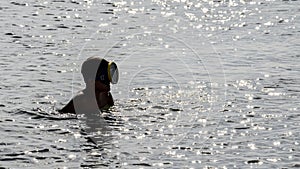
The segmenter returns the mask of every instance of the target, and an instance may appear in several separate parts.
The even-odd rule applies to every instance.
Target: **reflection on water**
[[[105,2],[85,0],[40,1],[30,0],[25,2],[7,1],[0,1],[1,26],[0,57],[1,82],[0,123],[0,168],[79,168],[140,168],[296,168],[300,166],[299,147],[299,47],[299,24],[297,12],[300,1],[198,1],[136,1]],[[79,115],[60,115],[55,110],[62,107],[78,90],[84,87],[79,67],[86,58],[95,55],[114,60],[119,66],[121,75],[120,84],[112,86],[112,93],[117,103],[108,113],[92,112],[88,117]]]

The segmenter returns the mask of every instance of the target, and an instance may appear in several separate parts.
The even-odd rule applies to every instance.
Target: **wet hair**
[[[86,83],[90,80],[98,81],[96,80],[98,80],[107,85],[109,85],[110,82],[109,81],[107,72],[108,64],[109,62],[104,59],[97,57],[90,57],[85,61],[84,61],[81,68],[81,72],[83,76],[85,83]]]

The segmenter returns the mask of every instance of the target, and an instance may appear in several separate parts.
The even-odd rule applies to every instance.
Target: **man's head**
[[[118,82],[119,76],[117,65],[113,62],[108,62],[107,60],[97,57],[89,57],[82,65],[81,72],[83,76],[85,83],[94,82],[100,82],[104,84],[109,86],[110,82],[113,84],[115,84]]]
[[[98,81],[102,82],[104,84],[109,85],[110,81],[109,80],[107,71],[109,62],[104,59],[97,57],[90,57],[83,63],[81,68],[81,72],[83,76],[85,83],[93,82]]]

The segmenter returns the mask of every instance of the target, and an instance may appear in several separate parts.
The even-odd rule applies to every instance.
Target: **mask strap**
[[[110,62],[109,61],[107,70],[108,74],[108,78],[111,83],[112,81],[111,70],[111,66],[113,63],[114,62]]]

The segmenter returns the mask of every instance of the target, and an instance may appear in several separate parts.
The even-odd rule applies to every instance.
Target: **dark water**
[[[53,0],[45,1],[32,0],[28,1],[0,1],[1,36],[0,65],[1,72],[0,133],[0,168],[167,168],[300,168],[299,137],[300,73],[299,1],[194,1],[133,1]],[[109,112],[86,116],[59,115],[55,110],[62,107],[76,92],[84,87],[80,73],[80,66],[83,60],[94,55],[115,61],[119,65],[121,80],[117,85],[112,86],[112,91],[116,104]]]

